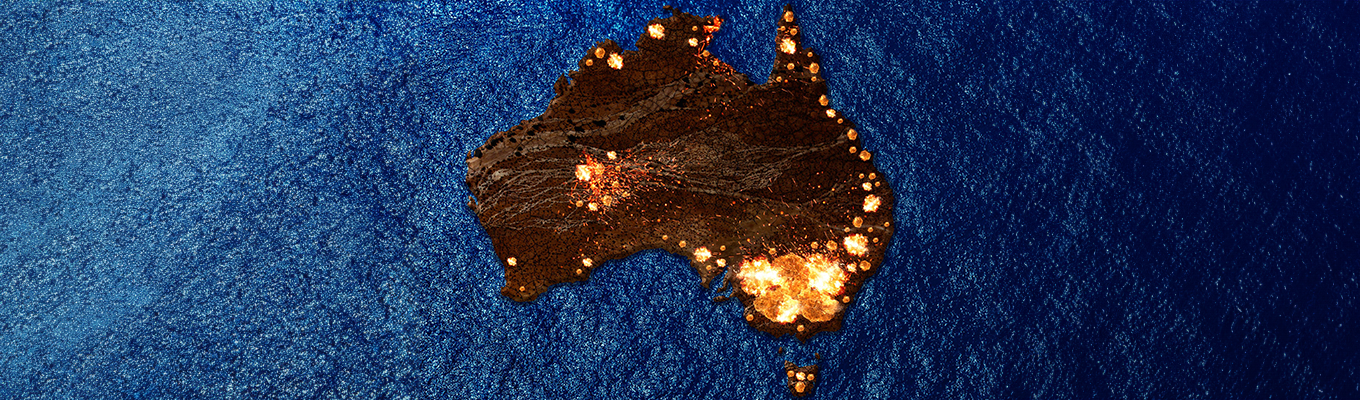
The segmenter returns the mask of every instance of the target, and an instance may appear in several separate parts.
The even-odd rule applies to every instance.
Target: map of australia
[[[777,50],[769,80],[757,85],[706,50],[724,21],[716,16],[700,17],[670,9],[671,16],[650,21],[632,51],[606,40],[586,49],[576,69],[556,79],[555,96],[543,114],[497,134],[467,156],[470,207],[475,211],[506,271],[502,294],[516,301],[532,301],[556,284],[586,280],[600,265],[647,249],[661,249],[687,258],[705,287],[721,282],[721,288],[743,304],[745,322],[776,337],[791,334],[804,341],[819,332],[836,331],[863,284],[877,271],[892,233],[893,192],[874,165],[874,155],[863,149],[854,123],[832,105],[816,52],[804,45],[795,14],[786,7],[779,20],[773,44]]]

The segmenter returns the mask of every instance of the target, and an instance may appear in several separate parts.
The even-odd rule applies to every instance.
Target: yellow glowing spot
[[[608,195],[604,195],[601,199],[602,203],[606,207],[612,206],[614,202],[612,197]]]
[[[692,38],[688,39],[688,44],[692,47],[697,47],[698,43],[698,39],[696,38]]]
[[[871,173],[868,175],[869,179],[876,179],[876,173]]]
[[[780,39],[779,43],[779,47],[780,51],[786,54],[794,54],[796,51],[796,43],[790,38],[785,38]]]
[[[585,60],[585,65],[588,66],[592,66],[593,64],[593,60],[589,59]]]
[[[798,30],[795,26],[795,28],[790,29],[790,35],[796,35],[798,34]]]
[[[604,58],[606,53],[606,50],[601,47],[599,47],[595,49],[594,54],[597,58]]]
[[[792,70],[797,66],[793,63],[789,63],[786,65],[786,69],[791,70]]]
[[[707,57],[711,55],[711,54],[708,50],[704,50],[701,54],[703,55],[701,56]]]
[[[844,303],[848,304],[851,300],[852,299],[848,296],[843,296],[841,299],[842,303]]]
[[[811,82],[818,82],[819,80],[820,79],[816,76],[813,76],[809,78]]]
[[[687,241],[681,240],[678,242],[678,246],[682,248],[686,247],[687,243],[685,242]]]
[[[827,106],[829,104],[829,100],[826,95],[821,95],[818,100],[819,104],[823,106]]]
[[[789,22],[789,23],[793,22],[794,18],[794,13],[791,11],[786,11],[783,16],[785,22]]]
[[[665,38],[665,31],[664,27],[660,24],[651,24],[648,28],[648,32],[650,37],[659,40]]]
[[[875,237],[872,241],[873,243],[877,243],[879,242],[879,238]],[[871,227],[869,227],[869,232],[872,232],[873,230],[873,228]]]
[[[819,73],[820,67],[818,63],[811,63],[809,66],[809,71],[814,74]]]
[[[584,258],[582,261],[583,266],[588,267],[592,267],[593,265],[593,260],[589,258]]]
[[[850,272],[855,272],[856,270],[856,265],[853,263],[849,263],[851,264],[847,264],[846,269]]]
[[[845,119],[837,119],[837,123],[839,124],[843,124],[844,120]]]
[[[512,266],[516,266],[517,264],[517,259],[513,257],[511,257],[506,260],[506,261],[508,265]]]
[[[847,138],[851,140],[856,140],[857,138],[857,131],[853,129],[849,129],[847,132]]]
[[[720,246],[720,251],[726,251],[726,247],[727,246],[724,245]]]
[[[779,82],[783,82],[784,80],[782,76],[778,76],[777,78],[776,76],[776,81]]]
[[[806,378],[806,374],[803,372],[797,372],[796,374],[796,378],[799,380],[805,380]],[[801,329],[801,324],[800,327]]]
[[[585,181],[589,181],[593,175],[592,168],[588,165],[576,165],[575,175],[578,180]]]
[[[812,51],[810,51],[807,53],[807,57],[813,57],[813,55],[814,55]]]
[[[584,274],[582,273],[584,272],[583,270],[578,268],[578,269],[575,270],[575,274],[578,275]]]
[[[870,152],[866,151],[861,151],[859,154],[859,158],[864,161],[866,161],[870,160],[871,156]]]
[[[588,203],[587,208],[591,211],[598,211],[599,207],[598,206],[595,202],[592,202]]]
[[[578,200],[575,202],[575,206],[578,207],[582,207],[584,204],[582,200]]]
[[[797,331],[800,332],[804,332],[805,330],[805,326],[801,324],[797,326]],[[801,372],[798,374],[802,374]],[[801,383],[803,382],[798,382]],[[801,391],[800,389],[799,391]]]
[[[847,236],[843,241],[846,252],[847,252],[853,255],[860,256],[867,254],[868,241],[866,237],[858,234]]]
[[[862,188],[866,191],[870,191],[872,190],[872,186],[869,182],[865,182],[862,184]]]
[[[815,242],[812,242],[810,246],[814,249],[816,249],[819,247],[819,243]]]
[[[722,258],[715,260],[715,264],[719,266],[720,267],[726,267],[727,262],[726,259],[720,259]]]
[[[662,239],[663,241],[668,240],[668,235],[662,235]]]
[[[814,381],[815,379],[815,378],[814,374],[809,374],[811,373],[807,374],[807,380],[810,381]]]
[[[608,57],[607,64],[612,68],[617,69],[621,69],[623,66],[623,60],[621,56],[617,53],[613,53]]]
[[[521,292],[527,291],[525,286],[521,286],[517,289]]]
[[[826,110],[826,115],[829,117],[835,117],[836,115],[836,111],[833,109],[830,109]]]
[[[614,151],[608,151],[606,154],[609,159],[612,160],[613,160],[617,159],[617,153]]]
[[[862,226],[863,224],[863,219],[860,217],[855,217],[852,221],[853,226],[857,228]]]
[[[880,204],[881,200],[878,196],[872,195],[867,195],[864,200],[863,207],[864,212],[876,212]]]
[[[796,392],[803,393],[806,389],[806,383],[801,381],[800,381],[795,384],[795,388]]]
[[[856,147],[852,146],[849,148],[849,152],[852,154],[856,153],[858,150]]]
[[[881,180],[880,182],[874,182],[874,186],[877,187],[881,186],[881,182],[882,184]]]
[[[700,247],[694,251],[694,256],[696,260],[700,262],[704,262],[712,256],[712,255],[706,247]]]
[[[779,271],[775,270],[771,263],[763,258],[759,258],[753,261],[748,260],[743,262],[740,266],[738,277],[741,281],[741,289],[752,296],[761,296],[776,286],[782,286],[783,280],[780,276]]]
[[[858,176],[859,179],[863,179],[865,178],[865,174],[861,173]]]
[[[890,227],[890,221],[885,221],[883,225],[885,227]]]
[[[872,265],[867,261],[860,261],[859,266],[862,271],[866,271],[866,272],[870,270]]]
[[[837,243],[834,241],[828,241],[826,245],[827,249],[833,251],[837,249]]]
[[[745,317],[746,321],[750,322],[753,321],[754,317],[754,315],[752,314],[747,314]]]

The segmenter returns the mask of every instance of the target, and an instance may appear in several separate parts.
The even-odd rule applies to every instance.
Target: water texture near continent
[[[465,156],[493,134],[539,115],[554,94],[553,83],[599,40],[611,39],[629,49],[649,20],[667,15],[661,5],[725,19],[710,52],[756,82],[765,81],[777,50],[770,40],[784,3],[737,4],[552,2],[542,5],[415,3],[188,4],[11,2],[0,5],[0,336],[0,398],[789,398],[784,363],[818,364],[815,398],[1360,398],[1357,315],[1360,142],[1360,6],[1353,2],[1095,2],[793,4],[837,110],[854,119],[862,144],[893,191],[893,234],[880,268],[859,292],[841,330],[819,334],[804,344],[790,337],[775,339],[746,325],[737,302],[714,303],[687,260],[655,249],[599,265],[588,281],[566,284],[524,304],[503,298],[504,270],[467,203]]]

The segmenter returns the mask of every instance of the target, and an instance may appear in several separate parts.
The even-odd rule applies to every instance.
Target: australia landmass
[[[706,288],[718,277],[744,307],[744,318],[752,327],[778,337],[788,333],[804,340],[819,332],[839,330],[845,312],[866,280],[877,272],[892,233],[893,192],[861,143],[855,124],[830,104],[817,53],[803,45],[797,18],[788,6],[780,16],[774,42],[777,51],[769,81],[757,85],[706,50],[723,23],[721,18],[695,16],[669,8],[670,17],[650,20],[632,52],[607,39],[586,50],[576,69],[556,79],[555,96],[543,114],[497,134],[467,156],[470,205],[485,229],[506,271],[502,294],[516,301],[532,301],[555,284],[586,280],[601,264],[649,249],[661,249],[687,258]]]

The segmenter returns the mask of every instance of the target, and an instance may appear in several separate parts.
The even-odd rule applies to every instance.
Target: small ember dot
[[[793,28],[791,29],[790,30],[790,35],[796,35],[798,34],[798,30],[797,28]]]
[[[827,249],[835,251],[838,247],[835,241],[828,241],[826,245]]]
[[[746,321],[751,322],[749,321],[753,321],[754,317],[754,315],[752,314],[747,314],[745,317]]]
[[[593,60],[589,59],[585,60],[585,65],[588,66],[592,66],[593,64]]]
[[[696,24],[694,27],[693,25],[691,31],[696,31],[698,30],[698,26]]]
[[[786,11],[783,17],[785,22],[789,22],[789,23],[793,22],[794,18],[794,13],[790,11]]]
[[[662,235],[662,240],[665,241],[663,240],[668,240],[668,235]]]
[[[517,289],[521,292],[527,291],[525,286],[521,286]]]
[[[843,124],[844,120],[845,119],[838,119],[837,122],[839,124]]]
[[[517,262],[516,258],[512,257],[511,257],[506,260],[507,264],[511,266],[516,266],[517,264]]]
[[[807,53],[807,57],[813,57],[813,53],[814,52],[810,51]]]
[[[594,52],[595,56],[598,58],[604,58],[606,53],[606,50],[602,48],[596,48]]]
[[[860,269],[864,271],[869,271],[871,267],[871,264],[867,261],[861,261],[859,264]]]
[[[857,139],[857,131],[853,129],[848,129],[847,134],[848,139],[853,140]]]
[[[876,173],[871,173],[868,175],[869,179],[876,179]]]
[[[867,161],[871,158],[871,154],[870,153],[866,151],[861,151],[863,152],[860,152],[859,156],[863,161]]]
[[[791,378],[794,376],[795,372],[791,370],[787,370],[789,371],[786,371],[786,375]]]
[[[806,329],[804,325],[801,324],[797,326],[797,330],[798,332],[802,332]]]
[[[795,390],[800,393],[805,391],[806,387],[806,383],[800,381],[795,384]]]
[[[710,56],[711,54],[708,50],[704,50],[702,53],[703,56],[706,57]]]
[[[581,207],[585,205],[584,204],[583,201],[579,200],[578,199],[575,203],[576,208],[577,207]]]
[[[863,219],[860,217],[855,217],[852,221],[853,226],[859,228],[857,227],[861,227],[863,223]]]
[[[859,179],[863,179],[865,176],[865,174],[861,173],[858,175]]]
[[[876,237],[872,239],[873,244],[874,243],[878,243],[879,242],[879,238]],[[870,227],[870,232],[872,232],[872,227]]]
[[[881,186],[881,182],[882,184],[881,180],[880,182],[874,182],[874,186],[876,187]]]
[[[686,247],[687,244],[686,241],[682,240],[678,242],[678,246],[682,248]]]
[[[841,299],[842,303],[846,303],[848,304],[851,300],[852,299],[848,296],[843,296]]]
[[[890,221],[885,221],[883,225],[885,226],[883,227],[890,227]]]
[[[809,66],[809,71],[814,74],[819,73],[820,68],[818,63],[811,63]]]
[[[583,270],[578,268],[578,269],[575,270],[575,272],[577,275],[581,275],[583,272]]]
[[[812,242],[811,245],[811,246],[813,249],[817,249],[819,246],[820,245],[816,242]]]
[[[858,150],[856,147],[852,146],[849,148],[849,152],[852,154],[856,153]]]
[[[821,95],[818,100],[820,105],[825,106],[829,104],[829,100],[826,95]]]
[[[815,375],[813,374],[807,374],[807,378],[806,380],[810,381],[814,381],[815,379]]]
[[[720,251],[724,251],[726,250],[726,246],[725,245],[721,245],[723,246],[720,246]]]
[[[787,69],[792,70],[797,66],[793,63],[788,63],[786,66]]]

